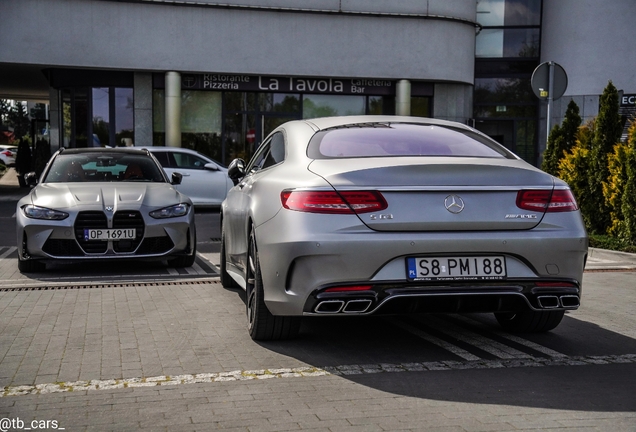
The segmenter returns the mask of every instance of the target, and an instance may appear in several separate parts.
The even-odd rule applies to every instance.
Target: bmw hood
[[[187,197],[179,193],[172,185],[165,183],[130,183],[47,183],[36,186],[31,193],[31,200],[32,204],[43,207],[55,209],[100,210],[110,207],[115,211],[119,209],[135,209],[143,207],[160,208],[184,202],[191,203]]]

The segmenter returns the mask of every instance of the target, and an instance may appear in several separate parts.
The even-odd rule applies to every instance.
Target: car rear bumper
[[[318,307],[321,302],[332,301],[335,313],[367,314],[371,313],[501,311],[532,309],[576,309],[580,303],[582,278],[588,247],[587,235],[582,223],[569,223],[574,229],[566,229],[551,223],[543,223],[531,230],[465,232],[375,232],[361,224],[353,225],[343,217],[332,217],[330,225],[320,232],[323,221],[313,216],[295,212],[281,217],[277,216],[256,228],[266,306],[275,315],[322,315],[329,304]],[[450,282],[419,282],[407,280],[406,261],[407,257],[463,256],[500,255],[506,258],[507,278],[495,281],[462,280]],[[324,288],[362,284],[373,286],[371,292],[364,294],[325,294]],[[301,227],[312,227],[307,232]],[[538,282],[548,283],[543,288]]]
[[[579,307],[581,291],[576,280],[542,280],[508,280],[497,283],[465,284],[410,284],[399,281],[388,284],[371,284],[368,290],[352,292],[329,292],[327,287],[314,291],[305,304],[303,315],[334,315],[338,314],[349,315],[427,313],[465,313],[488,312],[512,312],[527,309],[538,311],[545,310],[574,310]],[[538,285],[537,282],[545,282],[546,286]]]

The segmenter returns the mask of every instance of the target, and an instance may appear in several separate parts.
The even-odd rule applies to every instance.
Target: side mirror
[[[173,172],[171,178],[171,184],[173,185],[177,185],[181,184],[183,176],[182,174],[177,172]]]
[[[33,187],[37,185],[38,180],[37,176],[35,172],[29,172],[24,175],[25,182],[28,186]]]
[[[219,171],[219,166],[214,163],[210,163],[212,162],[204,164],[204,168],[205,170],[214,171]]]
[[[245,162],[243,159],[237,158],[230,163],[228,167],[228,176],[232,181],[235,186],[237,185],[241,178],[245,177]]]

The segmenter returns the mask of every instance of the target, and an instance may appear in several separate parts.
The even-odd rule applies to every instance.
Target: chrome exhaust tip
[[[537,299],[539,306],[543,309],[548,309],[557,308],[560,306],[559,299],[557,296],[549,295],[551,296],[538,296]]]
[[[368,299],[361,299],[359,300],[352,300],[347,302],[342,311],[345,313],[364,313],[371,307],[372,301]]]
[[[340,300],[327,300],[319,303],[314,309],[316,313],[323,314],[337,314],[342,310],[344,305],[344,301]]]
[[[578,296],[572,295],[565,295],[560,297],[560,301],[563,307],[567,308],[574,307],[579,307],[580,305],[580,300]]]

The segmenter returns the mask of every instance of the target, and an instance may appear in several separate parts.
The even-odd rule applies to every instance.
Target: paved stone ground
[[[636,277],[632,272],[587,275],[598,286],[613,286],[612,313],[585,307],[579,316],[613,331],[589,334],[591,342],[604,336],[622,338],[627,343],[608,354],[573,355],[555,342],[551,350],[507,340],[511,347],[529,352],[507,360],[493,359],[466,360],[392,329],[380,333],[391,321],[371,321],[341,329],[345,336],[332,341],[328,333],[339,329],[338,323],[323,330],[313,322],[313,334],[292,343],[254,343],[245,332],[244,305],[238,293],[226,290],[214,281],[192,281],[188,283],[139,284],[0,291],[0,392],[0,419],[21,420],[28,426],[32,420],[56,421],[59,428],[71,431],[96,430],[225,430],[262,431],[303,430],[355,431],[360,430],[493,431],[541,430],[636,431],[636,399],[629,396],[636,387],[636,357],[632,329],[618,318],[629,313],[627,293],[634,290],[623,283]],[[364,330],[378,334],[382,343],[374,348]],[[596,302],[607,294],[595,288],[592,297]],[[585,352],[585,335],[573,345]],[[349,348],[342,342],[349,336],[356,336]],[[578,325],[576,320],[569,320],[565,328]]]

